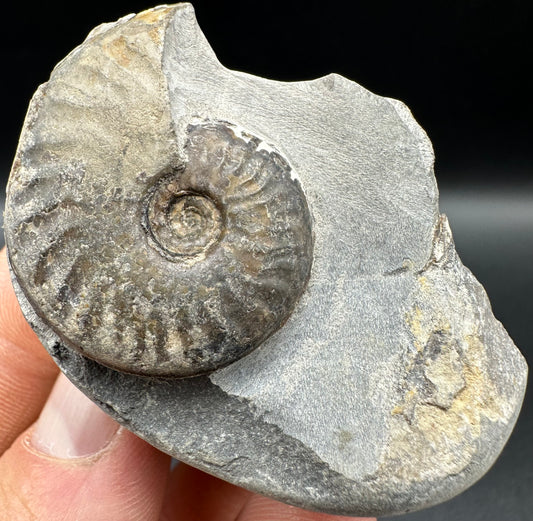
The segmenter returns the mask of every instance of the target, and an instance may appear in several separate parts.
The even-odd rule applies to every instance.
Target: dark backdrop
[[[303,80],[334,72],[342,74],[379,94],[401,99],[409,105],[417,119],[429,133],[437,153],[437,166],[449,179],[457,175],[456,165],[478,171],[469,175],[486,179],[479,166],[490,166],[492,177],[495,166],[524,180],[524,169],[531,166],[533,149],[530,145],[533,110],[530,100],[533,84],[533,26],[531,1],[527,0],[486,1],[472,0],[410,2],[370,0],[345,2],[334,0],[285,1],[199,0],[194,3],[200,24],[222,63],[229,67],[280,80]],[[46,80],[53,66],[84,38],[93,26],[151,6],[149,1],[72,2],[63,5],[58,2],[6,2],[2,10],[1,46],[3,114],[1,128],[6,160],[11,158],[28,100],[38,84]]]
[[[336,71],[379,94],[404,100],[432,139],[436,154],[436,173],[442,195],[441,208],[448,213],[461,257],[486,287],[496,313],[530,361],[533,348],[533,155],[531,123],[533,114],[533,34],[532,2],[524,0],[489,1],[475,0],[409,2],[394,1],[284,1],[199,0],[194,2],[199,22],[224,66],[279,80],[305,80]],[[152,6],[148,1],[71,3],[29,1],[3,6],[0,48],[2,71],[0,90],[2,100],[0,182],[3,191],[28,102],[37,85],[46,80],[53,66],[84,38],[94,26]],[[422,513],[398,518],[404,520],[450,520],[529,521],[533,510],[533,456],[530,440],[533,435],[533,410],[528,398],[517,428],[502,456],[484,479],[460,497]]]

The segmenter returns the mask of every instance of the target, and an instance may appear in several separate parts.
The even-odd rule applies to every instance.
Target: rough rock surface
[[[15,278],[14,282],[25,315],[63,371],[79,387],[120,422],[157,447],[179,459],[236,484],[298,506],[347,515],[382,515],[419,509],[454,496],[481,477],[499,454],[517,418],[526,384],[527,365],[500,323],[494,318],[485,291],[458,259],[446,217],[439,214],[431,144],[402,102],[377,96],[348,80],[335,74],[309,82],[280,83],[225,69],[219,62],[199,29],[189,4],[149,11],[96,29],[85,44],[112,53],[123,75],[134,61],[128,53],[138,36],[125,28],[132,20],[151,35],[164,79],[159,88],[168,110],[158,122],[169,122],[178,150],[183,144],[187,126],[197,118],[231,122],[271,144],[283,154],[300,180],[313,221],[314,253],[308,286],[286,324],[249,355],[207,376],[175,380],[141,377],[109,369],[66,347],[59,336],[36,314]],[[16,160],[22,167],[37,138],[32,130],[46,91],[60,85],[62,76],[76,69],[81,46],[64,60],[34,97]],[[8,247],[14,226],[12,201],[19,187],[11,183],[7,200],[6,235]],[[154,145],[154,134],[148,133],[132,144],[140,150]],[[147,114],[131,111],[129,123],[133,128]],[[80,142],[88,132],[81,117],[78,123]],[[143,84],[143,71],[135,69],[136,81]],[[115,85],[111,69],[106,82]],[[147,81],[155,75],[152,69],[146,71]]]

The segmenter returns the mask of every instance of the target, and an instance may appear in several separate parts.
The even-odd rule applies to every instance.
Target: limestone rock
[[[280,83],[225,69],[218,61],[198,27],[191,6],[182,4],[150,10],[95,29],[84,43],[61,62],[32,99],[10,181],[5,217],[6,239],[15,287],[24,313],[57,363],[75,384],[118,421],[155,446],[181,460],[238,485],[301,507],[348,515],[382,515],[418,509],[453,497],[481,477],[495,460],[509,436],[519,412],[527,377],[527,365],[500,323],[494,318],[485,291],[457,256],[446,217],[439,213],[431,144],[402,102],[374,95],[357,84],[334,74],[308,82]],[[75,345],[76,334],[62,330],[61,315],[68,308],[68,328],[86,328],[95,315],[79,311],[90,281],[82,287],[56,283],[54,262],[64,262],[104,243],[118,244],[126,253],[142,251],[137,260],[118,263],[114,255],[93,256],[76,267],[83,274],[96,272],[105,303],[109,292],[127,288],[122,276],[132,261],[147,268],[152,257],[161,254],[172,265],[183,250],[161,227],[153,206],[180,211],[192,204],[193,214],[209,221],[210,239],[190,247],[200,262],[220,241],[224,210],[195,190],[171,207],[168,185],[156,201],[131,196],[144,182],[187,169],[187,150],[196,148],[191,136],[198,124],[229,129],[238,148],[253,144],[258,161],[274,160],[280,181],[301,204],[279,210],[281,215],[304,214],[301,223],[287,228],[266,209],[263,221],[291,238],[273,245],[297,244],[287,269],[298,270],[298,288],[289,303],[273,297],[274,309],[284,308],[265,334],[255,335],[262,341],[204,375],[187,378],[146,377],[148,367],[157,367],[156,348],[167,323],[156,322],[149,335],[143,330],[144,352],[123,366],[98,357],[90,345]],[[150,317],[136,292],[130,303],[122,296],[120,309],[105,308],[100,316],[112,326],[120,313],[140,313],[139,325]],[[45,222],[53,217],[76,247],[66,250],[52,238]],[[158,307],[167,305],[157,295],[157,272],[144,281],[145,270],[137,270]],[[114,218],[86,219],[86,206],[110,213]],[[55,248],[44,263],[26,253],[43,251],[43,243]],[[58,192],[72,195],[68,204],[45,206]],[[107,185],[107,175],[123,176],[123,191]],[[261,248],[250,248],[246,268],[263,255]],[[117,201],[131,205],[115,218]],[[145,200],[150,200],[149,215],[138,210]],[[274,199],[286,196],[273,186],[269,191]],[[149,220],[155,234],[142,236]],[[227,156],[208,156],[226,166]],[[115,162],[104,161],[109,150]],[[193,270],[197,260],[184,263]],[[134,375],[136,361],[143,367]],[[77,232],[68,231],[75,221]]]

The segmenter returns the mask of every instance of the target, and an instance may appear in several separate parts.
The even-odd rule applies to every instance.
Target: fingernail
[[[33,447],[46,454],[55,457],[68,459],[90,456],[102,450],[112,439],[118,428],[118,424],[93,403],[64,376],[60,374],[36,424],[31,440]]]

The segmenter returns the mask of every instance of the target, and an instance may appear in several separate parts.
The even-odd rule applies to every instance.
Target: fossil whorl
[[[283,325],[304,290],[310,271],[312,255],[311,219],[304,194],[287,160],[263,141],[229,122],[208,119],[200,114],[179,135],[171,120],[166,80],[160,66],[161,45],[166,27],[166,8],[145,13],[97,31],[58,66],[31,105],[10,181],[6,216],[7,244],[13,273],[36,313],[68,346],[109,367],[142,375],[189,376],[203,373],[228,364],[252,350]]]

